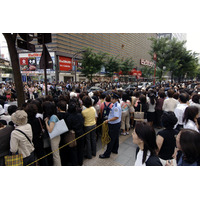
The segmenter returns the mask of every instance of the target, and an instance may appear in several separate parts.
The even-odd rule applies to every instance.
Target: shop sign
[[[20,65],[21,65],[23,66],[28,65],[28,58],[27,57],[24,57],[20,58]]]
[[[154,66],[154,62],[149,61],[144,59],[139,60],[141,61],[140,64],[146,66],[153,67]]]
[[[59,56],[59,61],[60,71],[72,71],[72,59],[68,57]]]

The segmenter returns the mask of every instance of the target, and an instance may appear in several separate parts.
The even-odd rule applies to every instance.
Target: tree
[[[186,41],[178,41],[174,38],[171,40],[167,38],[160,38],[154,39],[156,38],[149,38],[152,42],[151,49],[151,51],[149,52],[153,60],[153,54],[156,53],[157,57],[156,65],[158,69],[159,73],[157,73],[161,82],[163,73],[163,68],[165,65],[167,71],[171,72],[171,80],[175,79],[173,78],[178,78],[179,82],[183,79],[186,75],[191,77],[196,75],[198,71],[197,69],[198,65],[198,61],[195,55],[195,53],[193,54],[185,48],[184,44],[185,45]]]
[[[88,48],[85,52],[82,53],[82,58],[81,62],[82,64],[82,68],[81,72],[91,81],[92,81],[93,74],[100,72],[101,69],[104,64],[104,60],[106,55],[105,53],[95,53],[91,51],[93,50]]]
[[[117,57],[107,57],[107,58],[104,65],[105,69],[105,71],[108,77],[112,77],[114,73],[115,72],[119,72],[120,68],[120,64],[121,66],[119,59],[118,61]]]
[[[148,77],[153,77],[154,72],[154,68],[145,66],[141,68],[142,75],[143,77],[147,77],[150,78]]]
[[[122,60],[120,67],[121,72],[122,70],[123,75],[128,75],[130,71],[134,68],[134,60],[133,62],[132,58],[127,58],[124,60]]]
[[[14,34],[8,33],[3,33],[3,34],[5,38],[7,43],[10,56],[11,60],[11,63],[13,71],[15,85],[16,89],[17,97],[18,106],[20,107],[21,106],[25,103],[25,97],[24,92],[22,79],[19,62],[18,55],[16,47],[16,43],[17,33],[12,33]]]

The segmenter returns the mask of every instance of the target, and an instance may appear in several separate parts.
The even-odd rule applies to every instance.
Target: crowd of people
[[[87,92],[91,85],[90,83],[63,83],[57,84],[53,83],[47,85],[49,94],[45,95],[45,87],[44,83],[24,83],[24,90],[26,97],[26,102],[21,108],[14,105],[9,105],[5,102],[15,100],[17,97],[14,84],[0,85],[0,165],[5,165],[4,160],[5,155],[18,153],[23,155],[24,166],[29,164],[43,166],[66,166],[68,165],[79,166],[83,165],[84,159],[91,159],[96,156],[96,152],[97,140],[101,138],[102,132],[101,127],[95,129],[97,125],[104,123],[108,124],[109,129],[108,134],[111,140],[108,144],[105,152],[98,157],[102,160],[110,157],[111,153],[118,154],[119,144],[119,137],[127,137],[127,135],[132,134],[133,141],[137,146],[135,166],[169,166],[173,165],[182,166],[196,166],[200,164],[200,88],[198,84],[161,84],[143,89],[128,90],[124,91],[121,87],[122,83],[109,84],[100,83],[100,87],[104,89],[103,91]],[[85,136],[78,139],[74,145],[69,145],[57,151],[54,151],[66,143],[68,132],[51,139],[49,136],[54,128],[55,124],[63,118],[69,130],[73,130],[77,138],[88,132]],[[52,155],[43,158],[34,163],[34,161],[53,151]],[[155,129],[159,130],[156,134]]]

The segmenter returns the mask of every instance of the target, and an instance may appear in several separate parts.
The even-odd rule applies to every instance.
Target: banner
[[[59,56],[59,61],[60,71],[72,71],[72,58],[67,57]]]

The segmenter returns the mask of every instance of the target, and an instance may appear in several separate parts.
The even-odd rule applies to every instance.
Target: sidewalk
[[[135,160],[135,154],[137,146],[138,145],[133,144],[132,138],[132,134],[133,129],[131,129],[129,135],[124,136],[122,135],[119,136],[119,147],[118,154],[111,154],[110,158],[102,159],[99,158],[99,155],[103,153],[106,149],[106,146],[104,150],[102,148],[100,138],[97,144],[97,152],[96,157],[94,157],[91,159],[85,159],[83,163],[83,166],[134,166]]]

